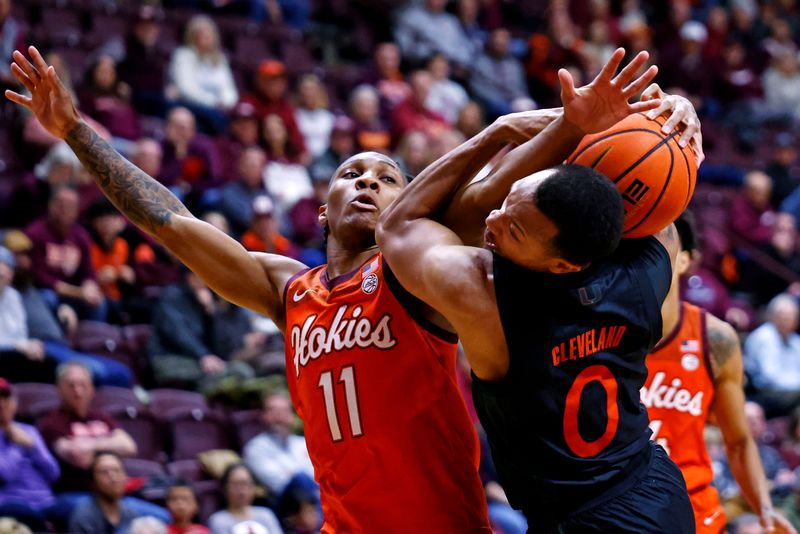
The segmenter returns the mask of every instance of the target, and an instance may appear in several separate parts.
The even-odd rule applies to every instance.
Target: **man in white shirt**
[[[280,496],[290,487],[299,487],[315,494],[319,491],[313,479],[313,468],[307,450],[305,439],[291,433],[294,417],[290,400],[285,392],[276,392],[268,395],[264,399],[262,416],[267,430],[250,440],[244,448],[244,461],[254,474],[257,481],[268,489],[272,495]]]
[[[789,294],[781,294],[772,299],[767,308],[767,321],[751,333],[744,344],[744,359],[745,367],[755,389],[758,402],[764,406],[769,416],[784,414],[800,399],[800,336],[797,331],[800,316],[797,300]]]

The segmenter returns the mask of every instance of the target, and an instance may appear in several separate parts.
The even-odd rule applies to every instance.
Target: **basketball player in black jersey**
[[[427,168],[383,215],[378,228],[378,242],[398,279],[409,291],[442,313],[457,330],[473,370],[473,394],[478,414],[490,440],[494,461],[511,504],[526,514],[531,532],[694,532],[694,520],[681,473],[660,447],[650,442],[647,416],[638,395],[647,375],[645,356],[662,336],[661,305],[670,287],[671,265],[680,248],[672,225],[654,237],[620,242],[623,219],[622,197],[610,181],[589,168],[562,165],[535,173],[563,161],[585,134],[604,130],[631,113],[653,108],[652,102],[627,103],[655,74],[655,66],[634,80],[648,54],[642,52],[614,78],[625,51],[619,49],[591,85],[575,89],[568,72],[560,70],[564,115],[533,139],[509,153],[493,171],[519,177],[501,207],[486,219],[485,249],[464,246],[454,233],[433,219],[447,202],[461,191],[492,136],[491,127]]]

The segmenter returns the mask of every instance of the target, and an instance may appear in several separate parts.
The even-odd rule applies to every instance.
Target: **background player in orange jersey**
[[[683,473],[694,511],[698,533],[719,533],[725,528],[726,520],[716,489],[711,486],[713,475],[711,463],[703,438],[705,422],[712,416],[722,432],[730,466],[746,500],[757,514],[767,532],[796,532],[789,522],[773,508],[757,447],[748,429],[744,414],[743,365],[738,336],[730,325],[701,309],[679,299],[679,278],[688,272],[696,249],[696,239],[690,213],[685,213],[675,223],[681,247],[675,262],[671,287],[663,306],[665,336],[647,358],[649,376],[640,394],[643,404],[647,407],[654,440],[664,447]]]

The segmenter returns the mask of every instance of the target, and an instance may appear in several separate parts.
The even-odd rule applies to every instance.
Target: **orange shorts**
[[[707,486],[699,491],[694,492],[689,496],[693,509],[695,517],[697,534],[719,534],[724,531],[726,523],[726,518],[724,510],[720,502],[718,492],[711,486]]]

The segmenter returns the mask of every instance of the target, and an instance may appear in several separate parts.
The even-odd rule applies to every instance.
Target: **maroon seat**
[[[20,419],[26,421],[34,421],[39,417],[45,414],[59,406],[60,402],[56,386],[51,384],[39,383],[26,383],[13,384],[14,389],[18,402],[18,409],[17,414]]]
[[[178,460],[168,463],[166,466],[167,473],[177,478],[183,479],[192,482],[197,482],[202,480],[205,478],[205,474],[201,466],[197,460],[193,459],[184,459],[182,460]]]
[[[164,432],[159,423],[148,411],[137,409],[131,406],[125,407],[118,406],[109,408],[107,412],[115,418],[118,423],[132,438],[137,445],[137,451],[136,458],[161,462],[166,461],[167,457],[165,450]]]
[[[120,328],[117,326],[97,321],[81,321],[78,326],[75,342],[76,349],[83,352],[94,353],[105,355],[112,355],[122,350],[123,340]]]
[[[226,422],[222,416],[208,409],[196,408],[179,408],[168,413],[166,418],[170,431],[172,446],[172,460],[195,459],[199,453],[215,449],[227,449],[231,447],[231,443]]]
[[[54,46],[66,45],[71,47],[79,44],[82,37],[82,32],[81,13],[73,9],[48,7],[42,10],[40,22],[38,26],[38,32],[41,38]]]
[[[195,409],[207,410],[208,408],[205,398],[200,394],[196,392],[176,389],[163,388],[155,389],[149,391],[150,396],[149,411],[159,419],[166,420],[167,413],[178,409]]]
[[[132,407],[137,410],[141,410],[143,407],[139,399],[132,389],[112,386],[104,386],[96,390],[92,403],[92,408],[105,410],[118,409],[123,410]]]
[[[220,502],[221,490],[219,482],[215,480],[204,480],[193,483],[193,487],[197,497],[199,510],[197,515],[202,523],[207,523],[208,519],[212,514],[220,509]]]
[[[263,36],[242,35],[237,37],[234,45],[233,62],[236,66],[250,69],[254,69],[262,60],[274,57],[274,53],[272,48],[268,42]]]
[[[265,425],[262,418],[262,410],[245,410],[231,413],[231,420],[236,430],[240,450],[254,437],[265,430]]]
[[[126,472],[129,477],[144,477],[146,478],[154,476],[164,475],[165,471],[164,466],[159,462],[137,458],[124,458],[123,462]]]

